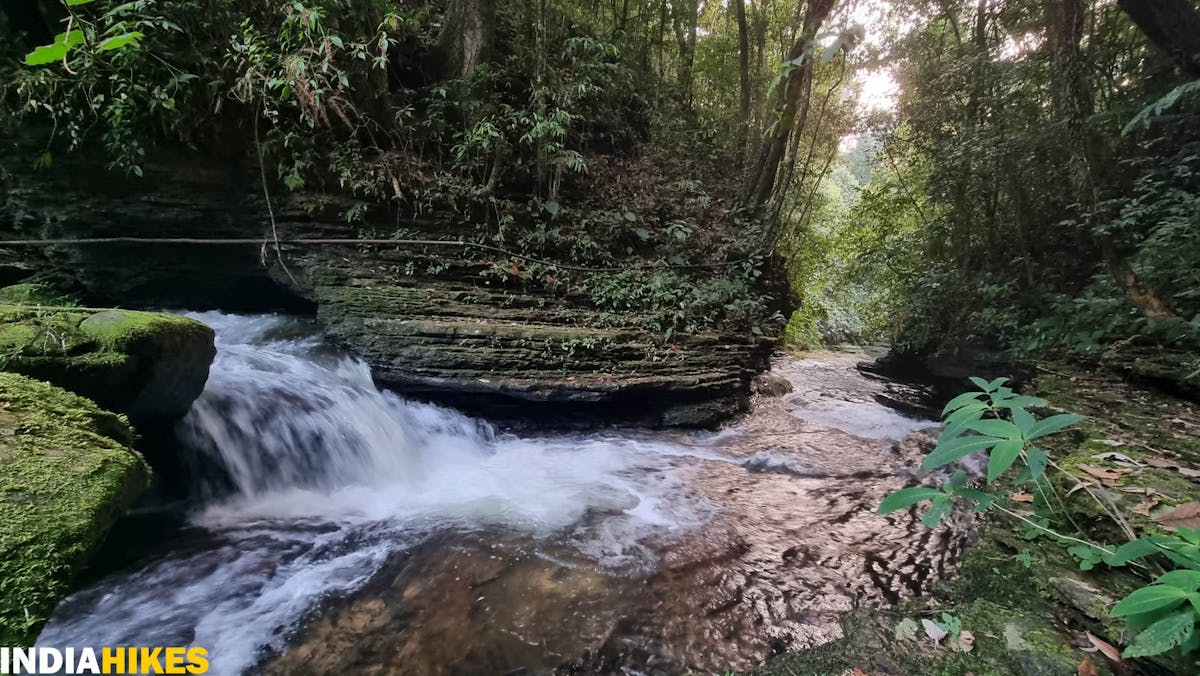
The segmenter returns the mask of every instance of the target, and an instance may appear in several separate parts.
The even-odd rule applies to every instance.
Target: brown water
[[[826,352],[804,358],[780,357],[773,370],[793,383],[795,391],[782,397],[756,399],[751,415],[714,436],[667,435],[670,441],[696,450],[696,455],[682,456],[673,469],[689,489],[703,495],[714,506],[704,523],[683,533],[643,539],[650,564],[623,569],[600,565],[571,542],[524,535],[507,528],[442,533],[390,558],[370,583],[348,596],[328,602],[264,668],[271,674],[472,674],[520,672],[649,673],[740,670],[756,667],[777,652],[810,648],[840,638],[839,617],[853,607],[882,607],[921,590],[932,581],[953,572],[962,549],[974,536],[973,524],[965,514],[932,531],[920,526],[909,512],[880,517],[873,512],[883,497],[908,482],[932,438],[916,429],[929,424],[905,418],[874,401],[885,385],[863,377],[854,366],[864,355]],[[583,517],[602,530],[609,515],[598,511]]]

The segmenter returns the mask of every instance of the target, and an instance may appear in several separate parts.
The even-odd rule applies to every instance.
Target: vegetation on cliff
[[[14,70],[4,100],[10,126],[43,125],[44,153],[28,159],[49,167],[67,151],[103,149],[113,169],[139,175],[159,147],[230,148],[230,157],[261,166],[267,192],[279,201],[291,193],[309,209],[359,224],[359,236],[405,238],[404,222],[447,211],[475,226],[470,233],[443,233],[517,254],[473,252],[521,282],[592,293],[601,308],[653,312],[660,329],[775,333],[789,303],[769,287],[781,269],[768,263],[787,214],[807,212],[819,162],[837,138],[805,133],[809,108],[819,124],[831,106],[810,102],[815,81],[845,68],[846,53],[861,36],[841,17],[834,45],[826,39],[833,3],[816,3],[798,18],[787,3],[762,3],[732,29],[730,9],[693,2],[629,2],[610,8],[584,2],[496,3],[492,0],[384,3],[365,0],[301,2],[203,3],[175,0],[123,4],[99,0],[57,9],[32,2],[9,15],[9,30],[21,35],[8,46],[14,57],[46,44],[58,58],[36,57]],[[81,36],[66,50],[54,46],[60,18]],[[790,63],[781,74],[774,69],[776,43]],[[740,65],[728,59],[737,35],[743,44]],[[380,222],[380,206],[397,208],[394,221]],[[706,298],[701,304],[685,297],[697,288]],[[535,264],[527,256],[571,265]]]

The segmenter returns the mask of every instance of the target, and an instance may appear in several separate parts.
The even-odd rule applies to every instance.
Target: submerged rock
[[[97,310],[64,306],[0,305],[0,368],[50,382],[88,398],[105,408],[127,414],[136,425],[169,422],[183,416],[205,385],[209,366],[215,354],[213,331],[202,323],[182,316],[125,310]],[[11,288],[0,292],[0,297],[11,297]]]
[[[765,397],[776,397],[791,393],[794,389],[793,384],[787,378],[777,374],[768,372],[759,375],[754,378],[752,382],[752,388],[755,393]]]
[[[0,373],[0,645],[26,645],[32,642],[45,619],[105,537],[114,521],[148,485],[149,471],[141,456],[130,449],[134,434],[123,419],[96,406],[93,402],[58,388],[11,373]]]

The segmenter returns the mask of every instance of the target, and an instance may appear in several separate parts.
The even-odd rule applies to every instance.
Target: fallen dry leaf
[[[1155,494],[1147,495],[1146,499],[1132,510],[1135,513],[1149,518],[1151,510],[1161,502],[1161,496]]]
[[[1033,495],[1026,493],[1017,493],[1009,496],[1011,500],[1015,502],[1028,503],[1032,503],[1034,499]]]
[[[1084,659],[1077,667],[1077,676],[1099,676],[1099,671],[1097,667],[1090,657]]]
[[[1077,481],[1076,485],[1069,489],[1066,495],[1069,496],[1074,493],[1085,488],[1090,486],[1094,486],[1096,484],[1077,478],[1079,477],[1073,477]]]
[[[1176,528],[1182,526],[1192,528],[1200,528],[1200,502],[1194,501],[1182,504],[1156,517],[1155,521],[1164,526],[1171,528]]]
[[[1122,665],[1122,658],[1120,650],[1107,642],[1097,637],[1089,632],[1085,632],[1085,636],[1093,646],[1115,664]]]
[[[957,638],[955,642],[955,648],[961,652],[968,653],[972,651],[974,646],[975,638],[972,632],[968,631],[962,631]]]
[[[1181,466],[1179,462],[1171,459],[1159,457],[1144,458],[1144,463],[1153,467],[1168,469],[1176,469]]]
[[[1076,467],[1082,471],[1105,482],[1115,481],[1129,473],[1129,470],[1118,469],[1112,470],[1085,464],[1080,464]]]
[[[921,622],[923,628],[927,636],[932,640],[935,645],[940,645],[941,640],[947,636],[948,632],[932,621],[928,619],[922,619]]]

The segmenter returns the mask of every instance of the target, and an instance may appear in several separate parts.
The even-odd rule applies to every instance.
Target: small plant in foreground
[[[1123,651],[1126,658],[1158,655],[1178,647],[1184,656],[1200,648],[1200,633],[1195,629],[1200,622],[1200,529],[1179,528],[1176,535],[1150,535],[1137,538],[1112,550],[1095,543],[1062,534],[1003,506],[1000,496],[967,486],[966,471],[956,470],[942,488],[911,486],[894,492],[883,500],[877,512],[885,515],[927,501],[931,504],[921,522],[931,529],[950,513],[956,501],[967,501],[978,511],[995,509],[1021,521],[1029,528],[1070,545],[1069,550],[1080,562],[1081,569],[1088,570],[1102,562],[1110,566],[1122,566],[1150,556],[1165,557],[1175,568],[1156,578],[1153,583],[1133,591],[1111,609],[1111,616],[1124,618],[1128,629],[1138,633],[1134,642]],[[1031,443],[1037,439],[1066,430],[1084,418],[1075,414],[1058,414],[1039,419],[1027,409],[1045,406],[1046,400],[1014,393],[1003,378],[990,381],[979,378],[970,379],[980,390],[964,393],[951,400],[942,411],[944,428],[936,444],[920,465],[923,470],[939,469],[979,451],[987,454],[986,484],[991,484],[1016,467],[1015,484],[1035,483],[1042,492],[1054,490],[1046,479],[1046,468],[1051,463],[1047,453]],[[1035,561],[1027,552],[1017,558],[1027,569]]]

